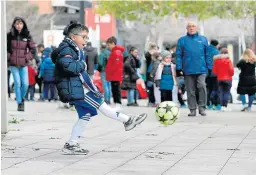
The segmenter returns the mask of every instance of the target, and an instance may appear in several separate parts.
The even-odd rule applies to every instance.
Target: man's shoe
[[[205,109],[199,109],[199,114],[202,116],[206,116],[206,114]]]
[[[126,122],[124,123],[125,131],[128,131],[136,127],[136,125],[138,125],[144,121],[147,117],[147,114],[143,113],[144,114],[140,114],[139,116],[134,115],[136,116],[130,116],[130,119]]]
[[[88,150],[80,148],[80,145],[77,143],[72,144],[70,143],[65,143],[65,144],[62,150],[65,154],[78,155],[86,155],[90,152]]]
[[[190,110],[190,114],[189,112],[188,116],[192,117],[196,116],[196,110]]]

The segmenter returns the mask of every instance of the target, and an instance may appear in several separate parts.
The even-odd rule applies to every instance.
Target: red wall
[[[116,22],[113,16],[111,15],[107,15],[101,16],[95,13],[95,10],[91,8],[87,8],[86,10],[85,8],[85,23],[87,27],[91,27],[94,29],[96,29],[96,25],[99,24],[100,30],[100,40],[107,40],[109,37],[117,35],[116,34]]]

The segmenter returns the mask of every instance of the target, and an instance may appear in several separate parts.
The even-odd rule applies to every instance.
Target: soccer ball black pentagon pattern
[[[161,103],[156,107],[155,114],[157,119],[161,124],[166,125],[170,125],[172,124],[178,119],[179,115],[179,108],[174,102],[170,101],[165,101]]]

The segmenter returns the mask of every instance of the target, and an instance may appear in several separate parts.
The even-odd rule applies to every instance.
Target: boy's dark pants
[[[44,82],[44,89],[43,87],[44,93],[44,98],[47,99],[48,97],[49,100],[53,100],[55,96],[55,83],[53,82]],[[49,90],[50,92],[50,98],[49,95]]]
[[[120,82],[118,81],[111,81],[111,88],[113,97],[114,103],[118,103],[121,104],[121,89]]]
[[[219,104],[220,102],[219,98],[218,85],[217,77],[216,76],[212,77],[209,77],[209,75],[206,79],[207,95],[207,106],[211,105],[215,105],[215,106]]]
[[[28,100],[28,95],[30,95],[30,100],[34,100],[35,86],[36,85],[29,85],[25,98],[26,99]]]
[[[232,81],[220,81],[218,82],[219,86],[219,94],[221,105],[227,107],[228,102],[230,95],[230,90],[232,85]]]

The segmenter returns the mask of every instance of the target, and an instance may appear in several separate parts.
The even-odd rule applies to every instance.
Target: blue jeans
[[[135,89],[128,89],[127,92],[127,96],[128,104],[133,104],[135,101],[135,97],[134,92],[135,94]]]
[[[248,107],[251,108],[252,106],[253,101],[255,96],[255,94],[251,95],[248,94],[249,102],[248,103]],[[243,105],[246,105],[246,96],[243,94],[241,94],[240,97],[241,100]]]
[[[104,98],[106,102],[110,102],[111,96],[111,83],[108,81],[106,81],[106,74],[105,72],[101,72],[101,74],[100,74],[103,87],[104,93]]]
[[[24,98],[25,96],[29,85],[28,80],[28,70],[26,66],[24,67],[20,67],[10,66],[9,69],[11,72],[13,76],[14,82],[14,86],[16,98],[17,103],[20,104]]]
[[[219,96],[221,105],[227,107],[228,102],[230,95],[230,90],[232,85],[232,81],[220,81],[218,82],[219,88]]]

